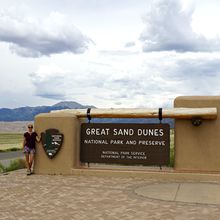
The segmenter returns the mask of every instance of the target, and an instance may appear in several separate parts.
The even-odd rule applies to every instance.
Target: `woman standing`
[[[28,131],[24,133],[23,150],[23,151],[25,155],[27,170],[27,175],[29,175],[33,172],[31,170],[34,159],[35,149],[35,141],[40,142],[41,137],[38,137],[37,133],[33,131],[33,124],[29,124],[28,127]]]

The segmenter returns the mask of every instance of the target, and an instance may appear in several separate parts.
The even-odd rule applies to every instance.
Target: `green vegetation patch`
[[[169,167],[174,167],[174,134],[173,130],[171,130],[170,135],[170,162]]]
[[[0,162],[0,173],[12,171],[25,168],[26,167],[25,162],[25,160],[21,159],[17,159],[10,161],[10,162],[9,166],[3,166]]]
[[[10,150],[9,151],[21,150],[22,146],[23,138],[23,134],[19,133],[0,133],[0,152],[6,151]]]
[[[5,172],[5,168],[0,162],[0,173]]]

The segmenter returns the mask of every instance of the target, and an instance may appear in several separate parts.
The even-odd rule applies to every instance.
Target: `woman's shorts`
[[[24,151],[22,152],[30,154],[35,154],[35,149],[34,148],[30,148],[26,146],[24,147]]]

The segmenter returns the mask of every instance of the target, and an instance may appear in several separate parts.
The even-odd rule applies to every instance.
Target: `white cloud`
[[[143,52],[156,51],[167,51],[174,50],[179,52],[192,51],[196,52],[199,51],[220,51],[220,38],[208,39],[201,35],[196,34],[191,27],[192,19],[194,8],[186,8],[183,10],[180,0],[157,0],[153,1],[143,19],[145,24],[145,28],[140,37],[140,39],[143,43]]]
[[[46,18],[41,18],[41,20],[33,17],[24,17],[13,15],[4,11],[0,12],[0,41],[10,43],[10,50],[21,56],[26,57],[40,57],[44,55],[49,56],[52,54],[67,52],[76,53],[84,53],[88,47],[89,43],[93,41],[81,33],[80,30],[75,27],[72,22],[68,17],[61,14],[57,12],[53,12]]]
[[[36,72],[28,75],[31,77],[31,81],[34,86],[35,90],[35,95],[38,96],[45,98],[53,99],[57,100],[61,100],[65,99],[65,78],[66,72],[56,65],[54,64],[50,64],[48,65],[40,66]]]
[[[135,42],[131,41],[129,43],[128,41],[125,45],[125,47],[131,47],[135,46]]]
[[[208,21],[205,26],[199,19],[213,16],[213,8],[217,9],[220,3],[215,0],[205,1],[193,1],[199,6],[195,11],[190,7],[183,8],[179,0],[142,0],[134,1],[121,0],[117,3],[109,0],[101,1],[63,1],[50,1],[44,5],[44,1],[20,0],[26,8],[19,11],[20,2],[10,0],[2,2],[0,13],[0,37],[1,61],[0,69],[1,79],[0,93],[3,94],[0,101],[4,105],[12,106],[49,104],[63,100],[72,100],[84,104],[90,104],[100,107],[159,107],[171,106],[175,97],[179,95],[220,95],[219,85],[220,81],[220,53],[212,51],[219,51],[219,39],[215,38],[211,40],[201,35],[210,31],[206,29]],[[95,40],[96,44],[90,47],[90,39],[81,33],[85,32]],[[24,57],[40,57],[40,59],[27,59]],[[144,21],[145,25],[141,22],[141,17],[145,13]],[[199,22],[203,29],[195,29]],[[140,41],[137,39],[145,26]],[[9,48],[20,56],[12,54]],[[213,25],[218,33],[218,25]],[[146,14],[146,6],[150,7]],[[10,96],[5,95],[11,90]],[[197,21],[193,25],[192,19]],[[211,7],[206,11],[207,5]],[[75,56],[76,52],[82,54]],[[218,13],[215,18],[220,18]],[[146,53],[142,52],[143,46]],[[80,27],[80,31],[74,26]]]
[[[172,106],[175,97],[181,95],[220,95],[220,55],[216,53],[211,55],[206,53],[187,53],[165,52],[159,53],[147,53],[131,54],[127,55],[123,54],[115,55],[117,54],[97,53],[93,55],[90,61],[82,60],[73,60],[72,67],[68,66],[68,71],[63,67],[52,66],[41,68],[34,74],[31,75],[33,83],[36,89],[36,95],[47,98],[73,100],[85,104],[91,104],[100,107],[151,107],[151,108]]]

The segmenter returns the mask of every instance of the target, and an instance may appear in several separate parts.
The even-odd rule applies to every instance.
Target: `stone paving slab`
[[[177,193],[179,185],[179,183],[161,183],[159,184],[150,184],[146,186],[135,189],[135,192],[139,195],[141,195],[145,197],[156,199],[171,201],[175,201],[175,200]]]
[[[219,204],[220,206],[220,184],[200,183],[181,183],[178,190],[176,198],[176,201],[191,202],[195,203],[214,204]]]
[[[151,184],[135,189],[135,192],[139,195],[150,198],[169,201],[183,202],[190,203],[211,204],[216,204],[220,205],[220,184],[214,183],[160,183],[156,184]]]
[[[137,178],[104,177],[86,176],[81,176],[41,175],[36,175],[26,176],[25,170],[11,172],[7,175],[0,174],[0,219],[54,219],[58,220],[61,219],[79,219],[98,220],[135,219],[139,220],[152,219],[169,219],[192,220],[196,219],[201,220],[213,219],[214,220],[219,219],[220,213],[220,205],[200,204],[185,203],[173,201],[164,201],[145,197],[136,193],[135,190],[150,184],[161,184],[170,182],[160,181],[153,179],[149,180]],[[218,181],[213,184],[220,184]]]

